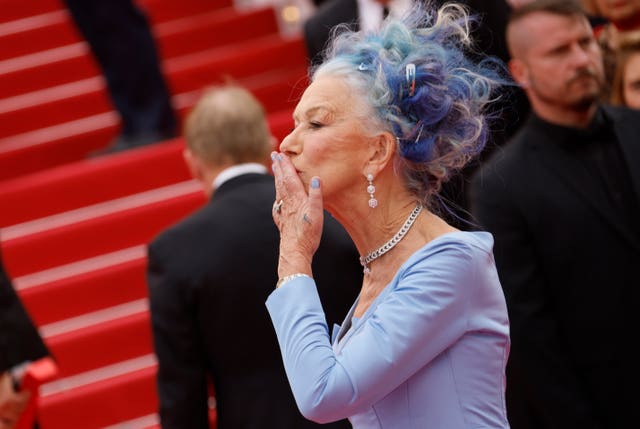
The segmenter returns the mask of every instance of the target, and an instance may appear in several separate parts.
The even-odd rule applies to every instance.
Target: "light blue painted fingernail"
[[[319,188],[320,186],[320,182],[318,178],[317,177],[313,177],[311,181],[311,187],[315,189]]]
[[[283,158],[281,154],[277,154],[277,158],[280,162]]]
[[[276,154],[274,153],[272,153],[271,156],[272,161],[275,161],[276,159]]]

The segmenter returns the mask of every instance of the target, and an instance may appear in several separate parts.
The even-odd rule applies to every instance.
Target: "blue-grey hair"
[[[396,136],[398,151],[395,167],[403,175],[409,191],[425,205],[430,205],[431,197],[440,190],[441,184],[482,150],[488,135],[486,108],[497,88],[505,81],[503,67],[499,60],[490,58],[477,62],[469,59],[474,47],[469,33],[473,19],[462,5],[449,2],[436,11],[417,5],[402,19],[385,21],[379,32],[352,32],[346,25],[334,29],[331,42],[322,63],[311,72],[311,81],[323,75],[340,76],[371,106],[371,112],[364,112],[365,129],[390,131]],[[415,91],[411,89],[413,78],[407,78],[406,67],[415,64]]]

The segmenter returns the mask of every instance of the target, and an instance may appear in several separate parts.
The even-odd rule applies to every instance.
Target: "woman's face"
[[[640,51],[631,55],[627,61],[623,74],[623,89],[625,104],[629,107],[640,109]]]
[[[603,17],[607,18],[613,22],[624,21],[636,15],[640,14],[640,0],[595,0],[596,7]]]
[[[318,176],[322,181],[324,204],[331,203],[332,198],[349,198],[349,191],[358,187],[364,194],[366,186],[364,167],[367,159],[368,138],[362,121],[366,111],[363,100],[345,82],[342,78],[331,76],[323,76],[317,78],[305,91],[294,112],[295,129],[280,144],[280,151],[289,156],[304,185],[308,187],[312,176]]]

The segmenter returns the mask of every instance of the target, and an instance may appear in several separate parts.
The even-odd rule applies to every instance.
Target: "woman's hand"
[[[276,191],[276,198],[273,209],[273,218],[281,234],[278,274],[280,278],[296,273],[303,273],[312,276],[311,262],[320,242],[323,225],[323,212],[322,195],[319,178],[313,177],[309,186],[308,193],[289,158],[284,154],[272,152],[272,167],[275,179]]]
[[[27,406],[28,400],[30,395],[28,391],[20,392],[14,392],[13,383],[10,374],[7,372],[0,374],[0,429],[10,429],[14,428],[21,414]]]

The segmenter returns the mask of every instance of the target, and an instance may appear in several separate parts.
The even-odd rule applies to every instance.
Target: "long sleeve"
[[[426,247],[412,256],[401,268],[392,282],[377,298],[360,320],[332,347],[312,279],[298,277],[271,293],[267,303],[278,337],[287,373],[300,411],[308,418],[321,423],[355,415],[373,406],[421,370],[430,365],[477,324],[492,332],[501,332],[499,341],[501,345],[493,349],[500,360],[500,349],[509,341],[506,312],[499,287],[494,288],[498,310],[494,316],[484,310],[476,312],[474,294],[469,291],[470,284],[486,282],[478,274],[474,253],[469,246],[452,245],[446,239]],[[467,352],[460,346],[452,360],[455,366],[466,358],[458,358]]]

